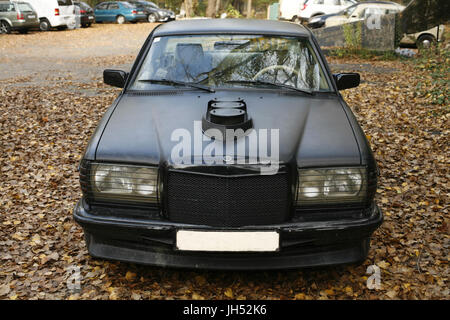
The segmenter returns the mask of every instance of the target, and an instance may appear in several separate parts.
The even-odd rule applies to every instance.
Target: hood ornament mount
[[[248,129],[253,128],[253,124],[252,119],[248,116],[246,103],[242,100],[230,101],[226,101],[210,100],[208,104],[206,115],[202,119],[202,129],[205,134],[209,136],[207,130],[210,129],[218,129],[222,134],[223,139],[227,139],[227,129],[231,129],[234,131],[238,129],[242,129],[245,135]],[[237,138],[241,136],[236,132],[233,137]]]

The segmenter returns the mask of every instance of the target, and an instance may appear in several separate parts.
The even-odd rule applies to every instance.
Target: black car
[[[303,26],[280,21],[225,19],[209,20],[172,21],[156,27],[146,40],[130,72],[104,70],[104,83],[124,89],[104,115],[90,141],[79,166],[82,197],[74,209],[74,218],[83,228],[88,249],[91,256],[161,266],[227,269],[257,269],[290,268],[361,262],[367,257],[371,234],[382,222],[382,213],[374,201],[378,172],[376,162],[364,133],[338,90],[359,86],[360,77],[354,73],[332,74],[312,33]]]
[[[322,15],[311,17],[308,21],[307,26],[312,29],[324,27],[326,19],[332,16],[335,16],[341,14],[341,12],[340,12],[338,13],[337,13]]]
[[[78,6],[80,10],[81,20],[81,26],[85,28],[91,26],[95,21],[94,9],[84,2],[74,2],[73,1],[74,5]]]
[[[146,13],[148,22],[152,23],[159,22],[167,22],[175,20],[175,14],[173,11],[160,8],[154,3],[149,1],[136,1],[132,0],[128,2],[134,5],[140,9],[143,9]]]

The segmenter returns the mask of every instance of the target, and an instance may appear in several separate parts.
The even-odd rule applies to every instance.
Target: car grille
[[[220,227],[235,227],[253,225],[263,225],[280,223],[286,220],[289,210],[290,202],[288,173],[284,172],[273,175],[220,176],[178,171],[169,171],[167,178],[167,195],[166,208],[169,219],[174,222],[206,225]]]

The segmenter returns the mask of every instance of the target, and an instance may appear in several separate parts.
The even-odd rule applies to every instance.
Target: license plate
[[[28,15],[28,18],[33,19],[37,17],[34,15]]]
[[[89,16],[88,19],[94,19],[94,17],[93,16]]]
[[[138,14],[143,14],[143,12],[142,11],[138,11]]]
[[[189,251],[205,251],[228,252],[271,252],[279,250],[279,233],[275,231],[204,231],[178,230],[176,234],[176,247],[178,250]]]

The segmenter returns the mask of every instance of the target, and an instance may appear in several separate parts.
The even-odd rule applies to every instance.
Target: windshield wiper
[[[298,88],[283,84],[279,83],[275,83],[267,81],[257,80],[231,80],[229,81],[224,82],[227,83],[248,84],[255,84],[268,85],[280,88],[284,88],[288,89],[293,90],[311,95],[315,93],[311,90]]]
[[[166,79],[142,79],[137,81],[142,82],[146,82],[158,84],[176,85],[188,87],[191,87],[207,91],[213,93],[216,91],[208,86],[204,86],[199,84],[188,82],[179,81]]]

